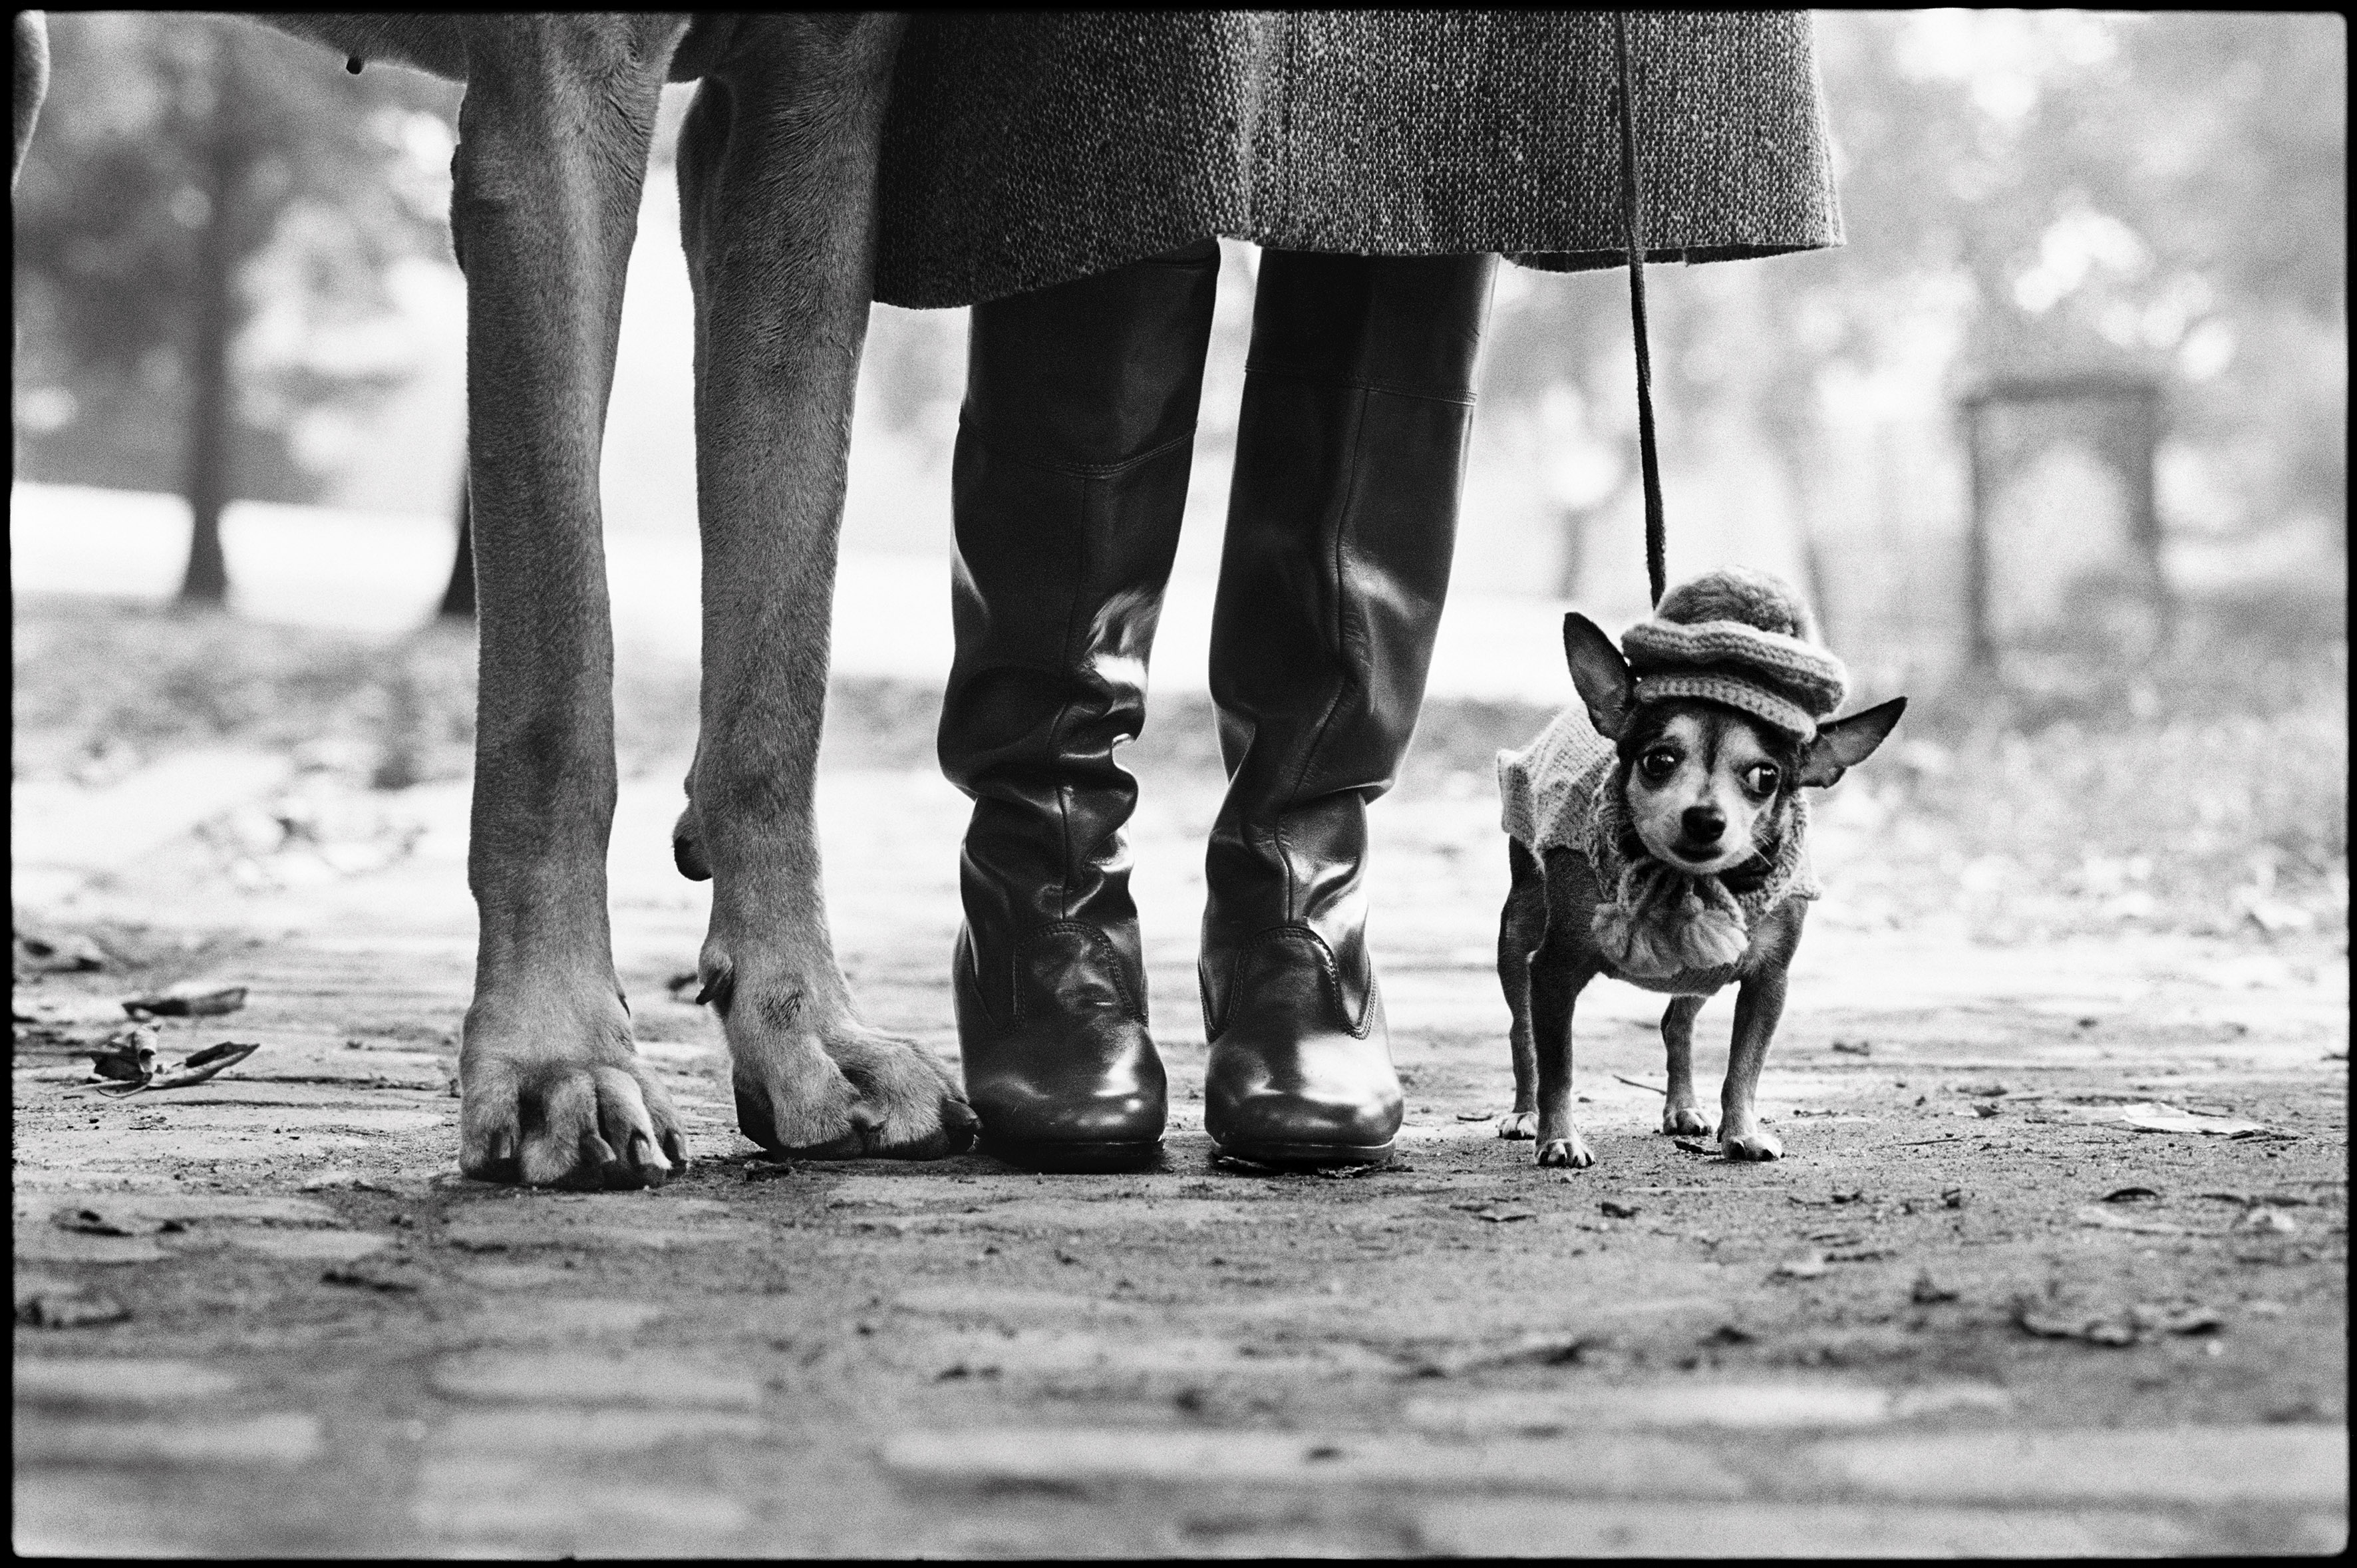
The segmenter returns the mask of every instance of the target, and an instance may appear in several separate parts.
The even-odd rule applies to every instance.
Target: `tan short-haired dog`
[[[1537,1140],[1538,1164],[1585,1166],[1593,1160],[1571,1118],[1573,1002],[1599,973],[1672,995],[1662,1024],[1669,1076],[1663,1133],[1702,1135],[1711,1131],[1693,1092],[1692,1024],[1705,999],[1732,981],[1740,984],[1717,1136],[1727,1158],[1773,1160],[1782,1146],[1756,1117],[1756,1085],[1778,1021],[1808,901],[1818,895],[1803,850],[1808,817],[1803,788],[1828,786],[1874,751],[1901,716],[1904,697],[1829,723],[1847,684],[1841,662],[1817,644],[1805,610],[1790,586],[1766,573],[1727,568],[1701,576],[1666,594],[1654,618],[1630,629],[1624,653],[1587,617],[1566,616],[1566,651],[1581,703],[1566,708],[1528,748],[1498,758],[1513,883],[1501,915],[1498,966],[1510,1010],[1516,1097],[1500,1135]]]

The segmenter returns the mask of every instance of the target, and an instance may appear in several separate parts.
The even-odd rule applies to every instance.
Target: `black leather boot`
[[[1166,1122],[1166,1074],[1148,1034],[1146,985],[1122,828],[1135,806],[1136,783],[1113,752],[1141,731],[1148,654],[1180,527],[1219,263],[1217,244],[1210,241],[1093,277],[974,308],[968,380],[953,469],[955,655],[938,740],[944,774],[976,802],[960,859],[965,922],[954,955],[954,988],[967,1096],[980,1118],[984,1150],[1035,1169],[1120,1169],[1153,1159]]]
[[[1404,1109],[1364,929],[1365,805],[1388,789],[1415,727],[1448,577],[1478,354],[1495,257],[1361,258],[1269,251],[1262,260],[1211,653],[1211,680],[1230,786],[1210,844],[1200,974],[1211,1055],[1205,1091],[1206,1129],[1223,1152],[1265,1164],[1375,1164],[1389,1157]]]

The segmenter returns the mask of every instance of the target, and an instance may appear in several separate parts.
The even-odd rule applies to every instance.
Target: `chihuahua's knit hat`
[[[1781,578],[1751,567],[1724,567],[1699,575],[1665,594],[1651,619],[1629,628],[1621,642],[1634,678],[1634,700],[1641,703],[1695,697],[1730,705],[1805,742],[1815,737],[1818,721],[1833,714],[1846,693],[1846,671],[1841,660],[1815,642],[1815,628],[1797,592]]]

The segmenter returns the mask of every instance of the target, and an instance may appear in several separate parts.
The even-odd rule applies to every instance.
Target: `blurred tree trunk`
[[[1642,483],[1634,466],[1627,469],[1606,494],[1586,506],[1561,506],[1556,509],[1562,542],[1556,595],[1566,600],[1577,600],[1588,563],[1596,530],[1604,521],[1616,515],[1625,498]]]
[[[462,465],[457,516],[455,561],[437,613],[439,617],[471,619],[476,616],[476,584],[471,542],[470,505],[468,479]]]
[[[1566,600],[1575,600],[1586,565],[1588,534],[1594,517],[1593,509],[1565,506],[1557,509],[1559,533],[1562,542],[1556,596]]]
[[[189,305],[192,325],[188,360],[190,403],[183,489],[193,518],[188,562],[178,598],[183,605],[225,606],[230,585],[221,535],[221,514],[231,497],[234,404],[231,354],[242,313],[236,291],[238,261],[242,252],[237,207],[254,149],[246,127],[234,47],[224,48],[218,38],[211,39],[211,68],[203,82],[210,94],[208,132],[199,162],[202,214],[196,234],[197,260]]]
[[[1837,635],[1835,577],[1821,538],[1820,517],[1827,498],[1819,478],[1828,459],[1821,429],[1810,414],[1771,399],[1766,416],[1760,422],[1760,430],[1785,477],[1794,508],[1794,528],[1804,579],[1804,596],[1813,608],[1820,639],[1826,647],[1841,647],[1855,629],[1845,625]]]

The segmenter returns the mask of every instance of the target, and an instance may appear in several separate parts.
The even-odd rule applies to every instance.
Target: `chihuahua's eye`
[[[1639,765],[1640,771],[1647,781],[1657,784],[1668,779],[1677,768],[1680,758],[1674,750],[1664,747],[1649,751],[1641,757]]]
[[[1755,796],[1763,797],[1772,794],[1778,787],[1781,777],[1777,768],[1761,763],[1748,769],[1743,777],[1745,787]]]

